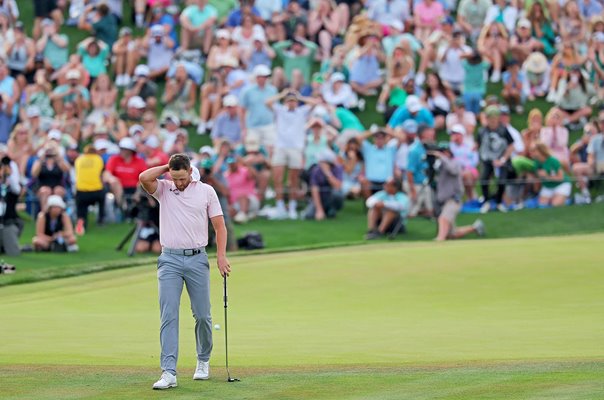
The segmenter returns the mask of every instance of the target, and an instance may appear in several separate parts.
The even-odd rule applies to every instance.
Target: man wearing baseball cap
[[[428,125],[426,126],[434,127],[435,122],[434,117],[428,108],[423,105],[419,97],[415,95],[409,95],[406,100],[405,105],[398,107],[388,122],[388,126],[393,129],[401,126],[406,120],[411,119],[415,120],[419,124]]]
[[[216,117],[212,128],[211,137],[215,147],[223,140],[228,140],[235,146],[240,144],[242,139],[241,135],[243,123],[239,111],[239,101],[235,95],[229,94],[223,98],[222,104],[224,108]]]
[[[139,174],[147,169],[145,161],[137,155],[137,145],[134,139],[130,137],[123,137],[119,143],[120,153],[109,158],[106,167],[106,173],[111,179],[111,188],[116,198],[116,203],[122,205],[124,195],[128,197],[133,195],[138,185],[138,180]]]
[[[133,78],[125,92],[124,97],[121,102],[121,106],[124,107],[127,105],[127,101],[132,97],[137,96],[144,100],[148,109],[152,110],[156,109],[158,88],[156,83],[150,79],[151,71],[148,65],[144,64],[138,64],[134,70]]]
[[[78,111],[88,110],[90,106],[90,94],[87,88],[81,85],[81,74],[79,70],[75,69],[69,69],[65,76],[67,83],[56,87],[53,91],[50,96],[55,112],[58,114],[62,113],[63,109],[63,104],[69,102],[75,103]]]

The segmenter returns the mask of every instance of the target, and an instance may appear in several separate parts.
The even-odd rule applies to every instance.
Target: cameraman
[[[485,231],[483,222],[478,219],[471,226],[455,227],[455,221],[461,209],[462,205],[461,201],[463,196],[462,169],[461,164],[453,158],[453,155],[447,143],[436,150],[429,150],[430,155],[436,157],[438,161],[435,166],[437,173],[436,198],[440,212],[438,216],[438,232],[435,241],[443,241],[449,239],[457,239],[474,232],[480,236],[484,235]]]
[[[20,178],[18,170],[17,164],[7,156],[3,156],[0,162],[0,251],[10,256],[16,256],[20,255],[20,249],[18,241],[23,223],[17,215],[16,206],[21,190],[19,182]]]
[[[133,198],[135,206],[133,212],[141,225],[138,236],[136,240],[135,253],[145,253],[149,252],[157,254],[161,253],[162,248],[159,239],[159,204],[153,197],[145,192],[139,187]]]
[[[410,143],[407,158],[407,184],[408,193],[411,199],[412,205],[409,215],[411,217],[421,214],[427,217],[433,217],[433,193],[431,183],[433,177],[431,173],[433,163],[428,156],[427,151],[434,144],[435,136],[435,129],[426,125],[420,125],[418,129],[418,136],[413,143]]]

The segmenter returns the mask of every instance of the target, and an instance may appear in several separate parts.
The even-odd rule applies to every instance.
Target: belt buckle
[[[191,256],[195,254],[194,251],[196,250],[192,249],[185,249],[183,253],[185,257],[186,256]]]

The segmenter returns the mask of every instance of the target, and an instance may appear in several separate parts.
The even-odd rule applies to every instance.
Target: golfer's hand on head
[[[218,268],[220,272],[221,276],[229,276],[231,269],[229,262],[226,256],[218,256],[217,258]]]

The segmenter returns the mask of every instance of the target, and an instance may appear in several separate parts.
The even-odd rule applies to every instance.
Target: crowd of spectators
[[[333,219],[349,198],[363,198],[368,211],[368,239],[401,229],[407,219],[419,216],[438,219],[439,241],[485,230],[481,223],[455,229],[455,218],[465,204],[475,202],[480,211],[520,209],[535,198],[540,207],[591,202],[590,181],[604,174],[604,113],[601,108],[604,94],[604,13],[602,0],[134,0],[131,17],[120,0],[84,1],[34,0],[34,26],[25,26],[19,15],[20,1],[0,0],[0,154],[3,158],[1,208],[3,251],[15,254],[15,233],[22,228],[14,209],[20,198],[37,220],[33,248],[77,251],[77,238],[88,230],[89,209],[94,208],[98,225],[128,217],[132,204],[146,197],[138,192],[138,174],[150,166],[165,164],[171,154],[188,152],[201,179],[214,185],[231,220],[239,224],[261,215],[270,219]],[[143,229],[141,250],[158,250],[156,228],[151,223]],[[73,26],[89,35],[79,43],[73,43],[64,26]],[[209,135],[206,146],[196,150],[189,145],[193,135]],[[513,125],[516,114],[528,119],[525,130]],[[580,140],[571,144],[570,132],[583,130]],[[367,126],[368,112],[382,122]],[[487,95],[489,88],[498,88],[499,96]],[[446,146],[435,139],[447,134]]]

